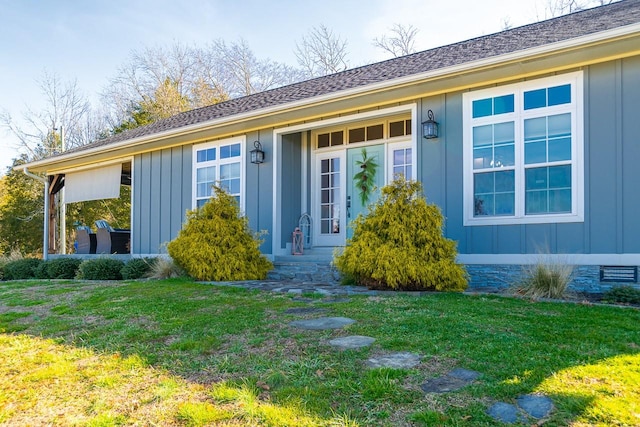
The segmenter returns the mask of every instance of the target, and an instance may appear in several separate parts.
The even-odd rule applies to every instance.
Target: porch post
[[[44,199],[43,230],[43,260],[48,260],[49,232],[49,217],[50,207],[49,184],[48,179],[35,175],[29,172],[26,167],[23,169],[23,173],[28,176],[43,183],[44,185]]]

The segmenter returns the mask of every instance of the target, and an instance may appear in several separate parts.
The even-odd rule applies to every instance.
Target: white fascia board
[[[605,31],[502,55],[495,56],[435,70],[348,89],[262,109],[252,111],[157,133],[73,153],[22,165],[17,169],[21,170],[24,166],[32,168],[90,156],[94,154],[106,151],[113,151],[123,147],[129,147],[203,130],[209,127],[217,127],[234,122],[260,118],[288,110],[301,108],[311,104],[324,103],[391,88],[460,73],[510,62],[519,61],[528,58],[579,47],[585,45],[640,33],[640,23],[637,23]]]

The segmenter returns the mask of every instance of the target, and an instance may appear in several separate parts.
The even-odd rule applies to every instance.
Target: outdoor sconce
[[[250,151],[250,160],[252,164],[258,164],[263,163],[265,158],[265,154],[259,141],[255,141],[254,144],[254,149]]]
[[[438,138],[438,123],[434,120],[434,116],[433,111],[429,109],[428,112],[428,120],[422,123],[423,129],[423,135],[425,139],[431,139]]]

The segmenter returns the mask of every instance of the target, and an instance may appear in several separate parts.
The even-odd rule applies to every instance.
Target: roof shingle
[[[127,131],[66,152],[68,154],[176,129],[266,108],[273,107],[320,96],[431,71],[567,40],[640,22],[640,0],[623,0],[619,2],[492,34],[408,55],[281,87],[182,113],[146,126]]]

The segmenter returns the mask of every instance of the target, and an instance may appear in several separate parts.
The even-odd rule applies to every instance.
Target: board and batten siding
[[[192,145],[165,149],[135,156],[133,172],[133,201],[132,206],[133,216],[132,221],[133,225],[132,242],[134,254],[155,254],[166,253],[166,244],[176,237],[186,217],[186,211],[192,208]]]
[[[458,242],[458,251],[462,254],[529,254],[548,253],[607,254],[640,253],[640,114],[640,56],[584,67],[584,222],[510,225],[463,226],[463,115],[462,92],[452,93],[422,99],[419,104],[419,117],[424,121],[430,108],[440,125],[440,139],[433,141],[421,139],[419,148],[420,176],[428,201],[438,204],[446,218],[445,235]]]

